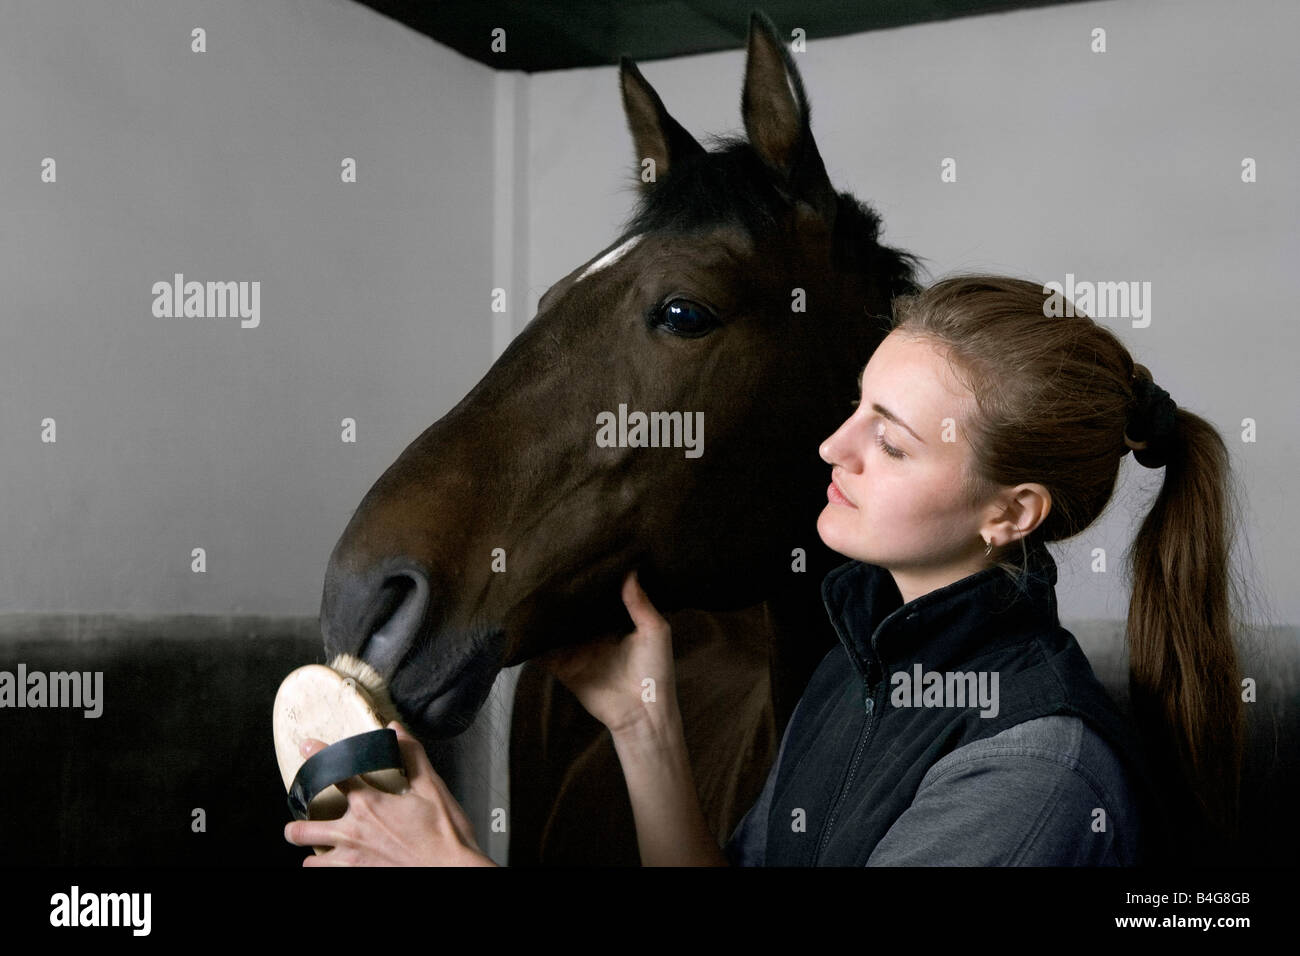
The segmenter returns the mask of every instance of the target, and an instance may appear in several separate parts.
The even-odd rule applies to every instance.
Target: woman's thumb
[[[649,599],[646,593],[640,584],[636,569],[630,572],[625,580],[622,594],[622,598],[632,620],[639,630],[643,627],[656,625],[663,620]]]

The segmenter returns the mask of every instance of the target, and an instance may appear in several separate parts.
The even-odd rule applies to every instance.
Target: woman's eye
[[[883,440],[883,428],[876,432],[876,443],[886,454],[893,458],[901,458],[905,457],[904,453],[897,449],[889,445]]]
[[[712,311],[703,305],[684,298],[674,298],[663,304],[654,316],[655,324],[673,334],[686,337],[698,337],[713,331],[720,324]]]

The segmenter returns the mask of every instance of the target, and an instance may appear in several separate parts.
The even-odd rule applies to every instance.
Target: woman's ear
[[[1007,534],[1011,540],[1017,540],[1030,534],[1042,524],[1050,512],[1052,502],[1050,493],[1044,485],[1037,483],[1022,483],[1012,490],[1007,510]]]

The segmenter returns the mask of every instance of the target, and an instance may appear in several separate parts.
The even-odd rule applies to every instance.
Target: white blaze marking
[[[642,235],[637,235],[630,238],[616,248],[608,252],[590,264],[575,281],[580,281],[589,275],[614,263],[634,247],[641,239]]]

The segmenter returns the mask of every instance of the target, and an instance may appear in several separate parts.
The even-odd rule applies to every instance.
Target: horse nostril
[[[376,669],[385,681],[389,681],[421,633],[429,602],[429,585],[425,575],[414,569],[405,569],[385,580],[379,591],[377,612],[370,624],[370,632],[360,648],[360,657]]]

